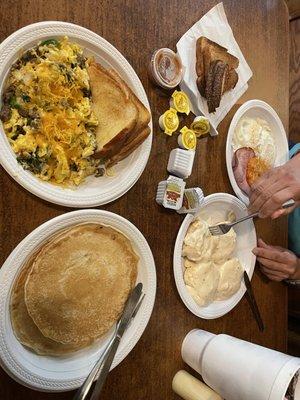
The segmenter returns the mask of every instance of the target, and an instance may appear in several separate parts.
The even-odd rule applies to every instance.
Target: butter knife
[[[264,325],[258,308],[257,303],[254,296],[251,283],[247,273],[248,272],[244,271],[244,280],[246,288],[246,291],[250,306],[255,319],[258,325],[260,331],[263,332],[264,330]]]
[[[140,306],[143,299],[142,294],[143,285],[139,282],[131,293],[127,301],[122,315],[116,326],[115,332],[102,355],[96,363],[83,384],[76,393],[73,400],[84,400],[88,394],[95,378],[97,379],[95,387],[91,399],[97,399],[97,400],[110,369],[112,363],[122,337],[129,324],[136,314]]]
[[[93,391],[91,398],[91,400],[98,400],[101,391],[108,374],[115,355],[122,337],[128,325],[131,320],[137,306],[142,295],[142,290],[143,286],[140,282],[134,289],[131,294],[127,302],[122,316],[119,322],[115,338],[111,346],[110,350],[104,363],[101,371]]]

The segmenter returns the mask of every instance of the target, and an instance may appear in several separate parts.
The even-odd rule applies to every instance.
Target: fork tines
[[[228,232],[225,225],[225,229],[223,229],[223,225],[221,223],[220,225],[212,226],[209,227],[209,232],[210,230],[211,235],[215,236],[222,235]]]

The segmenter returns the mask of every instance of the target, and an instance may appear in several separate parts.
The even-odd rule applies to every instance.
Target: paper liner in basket
[[[224,10],[223,3],[220,3],[214,7],[189,29],[181,38],[177,44],[177,50],[185,69],[184,77],[180,85],[181,89],[187,93],[191,102],[191,108],[195,115],[204,115],[209,119],[213,128],[211,134],[216,136],[217,132],[216,129],[219,124],[232,107],[248,88],[247,82],[252,77],[252,72],[243,55],[235,39]],[[199,93],[196,83],[197,76],[195,67],[196,61],[196,41],[200,36],[204,36],[224,47],[232,54],[239,59],[239,65],[237,71],[239,78],[235,88],[222,95],[220,106],[217,108],[215,113],[209,113],[206,100]]]

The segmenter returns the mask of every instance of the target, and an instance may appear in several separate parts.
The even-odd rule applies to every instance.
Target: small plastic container
[[[185,182],[181,179],[177,177],[170,175],[167,180],[161,181],[158,185],[156,197],[156,202],[164,207],[169,209],[178,210],[182,207],[184,190],[185,188]]]
[[[186,150],[195,150],[196,148],[197,142],[197,138],[195,133],[193,130],[189,129],[185,126],[179,131],[181,132],[177,139],[179,147]]]
[[[163,113],[159,118],[159,125],[160,127],[167,135],[172,136],[173,133],[178,129],[179,125],[179,120],[176,109],[171,108]]]
[[[160,205],[164,204],[163,203],[164,196],[166,188],[167,182],[167,180],[166,180],[159,182],[157,189],[156,198],[156,202]]]
[[[196,213],[200,209],[201,205],[204,200],[204,196],[203,192],[200,188],[196,187],[197,188],[193,188],[185,189],[183,199],[183,204],[181,208],[177,211],[179,214],[192,213]]]
[[[190,102],[188,97],[186,93],[182,91],[177,91],[176,89],[172,95],[170,101],[170,107],[171,107],[177,110],[178,113],[183,113],[187,115],[189,115],[190,111]]]
[[[210,128],[210,124],[209,119],[203,116],[198,116],[194,118],[194,120],[191,125],[190,129],[194,131],[197,137],[201,137],[201,136],[206,134],[210,132],[211,126]]]
[[[184,72],[183,66],[180,57],[172,50],[168,48],[162,48],[155,51],[152,55],[151,60],[149,66],[149,74],[152,79],[154,83],[163,88],[171,90],[175,88],[179,85],[182,80]]]
[[[167,167],[168,172],[181,178],[184,179],[188,178],[191,174],[194,161],[195,153],[195,151],[191,150],[186,150],[178,148],[171,150]]]

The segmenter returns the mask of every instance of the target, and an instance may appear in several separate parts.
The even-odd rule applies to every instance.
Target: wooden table
[[[157,271],[157,297],[152,317],[141,339],[130,354],[109,376],[101,399],[118,400],[167,400],[179,398],[171,391],[171,381],[177,370],[188,367],[183,364],[180,353],[182,339],[192,328],[200,328],[216,333],[222,332],[285,352],[287,332],[287,307],[286,290],[283,285],[267,282],[256,272],[253,281],[254,290],[267,330],[260,334],[245,298],[227,315],[216,320],[209,321],[198,319],[187,310],[177,293],[172,272],[172,255],[176,235],[183,218],[158,206],[154,200],[157,183],[166,177],[166,166],[170,150],[176,146],[176,137],[168,138],[158,129],[158,117],[168,106],[168,98],[148,82],[147,67],[152,52],[159,47],[174,47],[180,36],[217,2],[212,0],[152,0],[144,1],[132,0],[116,1],[71,0],[43,1],[31,0],[17,1],[3,0],[1,4],[0,33],[1,40],[16,30],[30,23],[45,20],[64,20],[87,27],[107,39],[121,51],[136,70],[144,85],[151,105],[154,124],[154,137],[151,155],[145,171],[139,181],[124,197],[102,208],[125,216],[138,227],[147,239],[154,255]],[[187,182],[188,187],[201,186],[207,195],[216,192],[232,192],[225,166],[225,151],[226,133],[235,110],[246,100],[256,98],[267,101],[278,113],[287,129],[288,124],[288,14],[284,1],[246,0],[224,0],[225,11],[235,36],[254,74],[246,93],[233,108],[219,127],[219,137],[202,139],[199,144],[192,177]],[[2,262],[22,239],[44,221],[71,210],[44,202],[23,189],[1,169],[0,179],[1,195],[1,242],[0,253]],[[1,370],[0,375],[0,400],[30,400],[71,399],[74,393],[50,394],[34,392],[16,383]],[[271,222],[262,220],[256,222],[257,232],[267,241],[276,245],[286,245],[287,227],[285,220]]]

